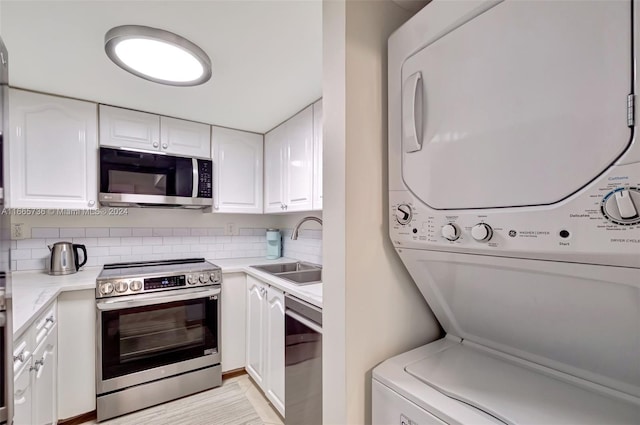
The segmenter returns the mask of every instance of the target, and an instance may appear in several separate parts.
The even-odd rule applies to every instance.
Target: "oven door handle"
[[[216,288],[214,289],[205,290],[194,292],[190,292],[186,294],[166,295],[149,298],[140,299],[140,296],[136,297],[137,299],[130,298],[126,300],[111,300],[96,303],[99,311],[107,311],[118,310],[127,308],[140,307],[168,303],[172,302],[219,296],[221,292],[220,288]]]

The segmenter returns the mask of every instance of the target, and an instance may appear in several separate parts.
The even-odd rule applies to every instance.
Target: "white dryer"
[[[433,0],[389,38],[389,184],[390,236],[397,252],[446,332],[445,338],[387,360],[373,370],[373,424],[640,424],[640,147],[635,137],[635,73],[640,43],[640,1]]]

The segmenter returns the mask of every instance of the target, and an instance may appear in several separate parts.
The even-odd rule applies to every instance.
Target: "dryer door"
[[[507,1],[499,4],[434,40],[407,60],[402,67],[403,178],[408,188],[427,205],[435,209],[471,209],[553,204],[575,193],[607,169],[630,145],[632,132],[627,123],[627,95],[632,92],[632,25],[630,1]]]

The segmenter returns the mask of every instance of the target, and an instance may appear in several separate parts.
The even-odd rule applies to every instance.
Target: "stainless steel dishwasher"
[[[285,300],[285,424],[290,425],[322,425],[322,310],[297,298],[286,295]]]

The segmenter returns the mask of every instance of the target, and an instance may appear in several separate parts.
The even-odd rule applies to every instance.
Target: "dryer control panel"
[[[575,195],[557,204],[548,206],[466,210],[437,210],[430,208],[408,191],[390,191],[390,236],[396,248],[412,248],[474,253],[513,257],[532,258],[595,264],[609,264],[634,267],[640,267],[640,163],[623,166],[612,167],[607,174]]]

